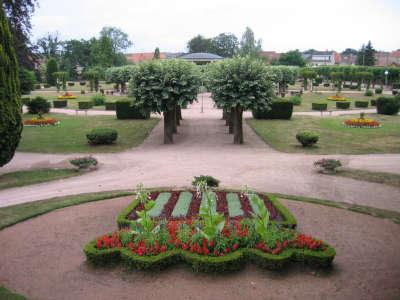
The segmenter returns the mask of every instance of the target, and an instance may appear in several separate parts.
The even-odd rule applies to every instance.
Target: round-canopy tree
[[[105,76],[106,80],[114,83],[118,85],[117,86],[121,88],[121,93],[125,93],[126,88],[126,84],[131,78],[135,69],[135,65],[125,65],[127,66],[114,67],[108,68],[105,72]]]
[[[170,60],[154,60],[139,64],[130,81],[130,95],[135,96],[135,104],[144,110],[159,113],[163,113],[164,119],[164,143],[169,144],[173,143],[173,133],[176,132],[177,118],[177,111],[181,106],[185,106],[196,99],[200,82],[198,70],[193,63],[177,59]]]
[[[47,61],[46,66],[46,82],[51,86],[55,86],[56,84],[56,78],[54,74],[54,73],[58,71],[58,67],[57,62],[54,58],[51,58]]]
[[[231,114],[233,123],[234,144],[243,144],[243,136],[242,117],[243,111],[250,109],[267,109],[273,98],[273,80],[274,76],[268,70],[260,61],[247,57],[245,58],[240,58],[226,59],[213,64],[209,69],[209,79],[208,84],[214,100],[217,106],[223,108]]]
[[[277,84],[278,88],[278,93],[282,96],[280,97],[284,97],[287,92],[287,88],[288,84],[294,84],[296,79],[298,75],[298,69],[297,67],[285,66],[273,66],[275,67],[270,67],[270,69],[275,79],[274,79]]]
[[[0,5],[0,138],[0,166],[2,166],[9,162],[13,157],[21,136],[22,126],[20,95],[20,91],[18,75],[18,64],[13,46],[13,40],[2,5]]]
[[[304,80],[304,89],[307,90],[308,88],[308,82],[309,78],[311,80],[317,77],[317,73],[315,71],[307,69],[302,69],[301,74],[301,76]],[[312,83],[311,85],[311,90],[312,88]]]

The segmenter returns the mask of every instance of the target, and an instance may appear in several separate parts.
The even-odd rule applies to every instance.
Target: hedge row
[[[130,100],[120,100],[116,102],[115,107],[117,118],[118,119],[147,119],[150,117],[150,113],[144,113],[140,110],[137,107],[133,106],[133,102]]]
[[[292,101],[282,100],[276,100],[271,103],[271,106],[269,110],[253,110],[252,113],[254,118],[257,119],[290,119],[292,115],[293,111],[293,103]]]
[[[170,265],[182,262],[190,264],[194,272],[220,273],[238,270],[243,268],[248,260],[262,268],[275,270],[282,269],[291,262],[301,262],[316,267],[329,267],[331,264],[336,254],[335,249],[328,245],[324,251],[314,251],[306,249],[302,249],[290,248],[286,249],[279,254],[269,254],[257,249],[253,249],[246,248],[237,250],[224,256],[216,257],[212,257],[200,255],[179,249],[175,249],[153,256],[140,256],[133,253],[130,249],[126,248],[96,249],[96,240],[93,240],[84,247],[84,252],[88,261],[92,264],[98,266],[112,265],[122,263],[127,269],[152,270],[158,270],[163,269]]]

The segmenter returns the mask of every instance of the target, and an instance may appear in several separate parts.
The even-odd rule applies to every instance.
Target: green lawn
[[[53,117],[61,121],[60,126],[36,127],[24,127],[22,134],[22,138],[17,151],[52,153],[85,153],[108,152],[116,152],[131,148],[141,144],[160,119],[154,118],[146,120],[119,120],[112,116],[92,116],[88,117],[82,116],[70,116],[59,114],[48,114],[47,117]],[[86,135],[90,130],[97,127],[104,127],[116,129],[118,132],[118,138],[115,144],[111,145],[91,146],[87,143]],[[25,114],[23,118],[31,118],[32,115]]]
[[[73,169],[40,169],[42,170],[37,170],[19,171],[15,172],[7,173],[0,175],[0,190],[7,188],[23,186],[33,184],[54,180],[59,179],[80,175],[83,174]]]
[[[327,97],[337,95],[334,91],[330,93],[322,93],[316,92],[310,93],[306,93],[302,95],[302,104],[299,106],[294,106],[294,111],[298,112],[303,111],[312,111],[311,107],[313,102],[322,102],[328,104],[328,110],[332,109],[336,109],[336,101],[327,100]],[[366,100],[370,101],[372,99],[377,99],[379,95],[375,95],[370,97],[364,96],[364,92],[356,93],[348,93],[344,92],[339,94],[344,97],[350,98],[350,109],[358,109],[360,108],[355,108],[354,103],[357,100]],[[368,108],[375,108],[369,104]],[[290,97],[289,95],[285,97]]]
[[[265,142],[280,151],[292,153],[329,154],[357,154],[380,153],[400,153],[400,116],[387,116],[373,114],[366,116],[374,118],[381,122],[382,127],[373,129],[361,128],[350,128],[344,127],[342,123],[346,119],[358,116],[326,117],[322,118],[318,117],[294,116],[291,120],[264,120],[248,119],[247,122]],[[300,130],[310,130],[318,132],[320,139],[315,147],[307,148],[303,148],[296,140],[295,135]]]
[[[9,290],[4,287],[0,286],[0,299],[3,300],[26,300],[27,298],[22,295],[15,293]]]
[[[352,169],[343,169],[331,174],[335,176],[340,176],[354,179],[358,180],[371,182],[389,185],[396,187],[400,187],[400,174],[391,173],[383,172],[376,172],[364,170]]]

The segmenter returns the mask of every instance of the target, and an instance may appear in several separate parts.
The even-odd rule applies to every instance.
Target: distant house
[[[356,64],[357,56],[358,55],[352,54],[341,54],[341,59],[340,64],[343,65],[354,65]]]
[[[193,62],[197,64],[205,64],[223,59],[224,58],[216,54],[199,52],[200,53],[191,53],[183,55],[178,58],[186,60]]]
[[[380,66],[399,66],[400,64],[400,52],[398,49],[397,51],[389,52],[379,51],[375,53],[376,62],[375,65]]]
[[[274,51],[263,51],[259,54],[262,56],[266,58],[269,63],[270,63],[279,59],[282,54],[283,53],[278,53]]]
[[[313,51],[311,52],[303,53],[303,58],[310,64],[315,66],[326,65],[333,65],[336,63],[335,58],[336,55],[334,51]]]
[[[143,53],[133,53],[125,54],[127,60],[133,63],[138,63],[144,61],[148,61],[152,60],[154,56],[154,52],[145,52]],[[160,59],[164,59],[166,58],[166,54],[162,52],[161,54],[160,52]]]

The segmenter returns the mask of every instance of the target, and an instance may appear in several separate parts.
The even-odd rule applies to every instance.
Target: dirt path
[[[246,184],[257,190],[314,197],[359,204],[400,211],[400,189],[389,186],[318,174],[312,166],[314,161],[327,156],[280,153],[265,144],[244,122],[245,145],[232,145],[232,137],[221,119],[221,111],[213,108],[212,100],[206,96],[204,100],[204,113],[201,113],[200,102],[183,111],[184,119],[175,138],[175,145],[163,145],[163,123],[159,123],[145,142],[137,148],[116,154],[95,154],[101,163],[100,170],[77,177],[0,191],[0,206],[4,206],[54,197],[89,192],[133,188],[140,182],[150,187],[159,186],[176,186],[181,187],[190,185],[192,177],[201,174],[213,175],[221,180],[223,187],[239,188]],[[388,172],[400,172],[400,155],[395,154],[387,155],[337,155],[331,156],[343,160],[348,166]],[[46,167],[65,162],[69,158],[78,156],[75,154],[49,154],[17,153],[12,162],[1,169],[1,173],[41,166]]]
[[[283,272],[266,271],[250,265],[240,272],[222,276],[215,276],[192,273],[189,268],[183,265],[172,267],[164,271],[155,273],[137,272],[127,273],[119,268],[109,269],[94,269],[85,264],[85,258],[82,251],[83,245],[94,237],[115,229],[116,225],[115,221],[119,212],[131,201],[130,197],[115,199],[66,208],[26,221],[0,231],[1,248],[0,263],[0,283],[33,299],[163,299],[263,299],[267,297],[271,299],[394,299],[400,295],[400,261],[398,257],[400,226],[385,220],[332,208],[304,203],[283,201],[298,220],[300,230],[326,240],[336,248],[337,254],[332,271],[320,272],[298,265]]]

